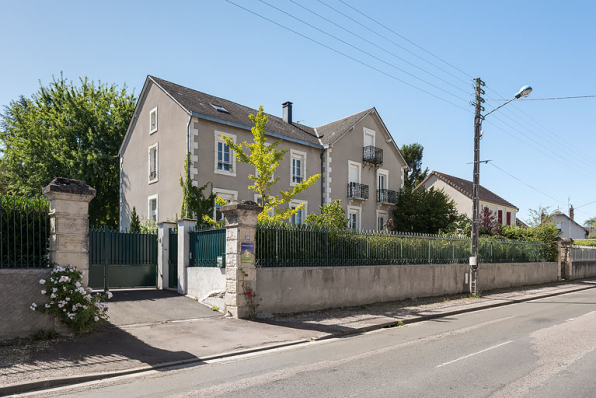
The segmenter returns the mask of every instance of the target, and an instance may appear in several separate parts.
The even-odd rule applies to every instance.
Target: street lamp
[[[511,102],[522,97],[528,96],[532,90],[532,86],[524,86],[509,100],[484,115],[480,113],[485,110],[482,104],[484,100],[481,95],[485,93],[482,87],[486,84],[479,78],[475,78],[475,84],[476,89],[475,108],[474,131],[474,163],[473,186],[473,218],[471,238],[471,255],[469,260],[470,270],[470,293],[475,295],[478,294],[477,283],[478,258],[479,244],[479,197],[478,193],[479,187],[480,159],[480,143],[482,122],[487,116]]]

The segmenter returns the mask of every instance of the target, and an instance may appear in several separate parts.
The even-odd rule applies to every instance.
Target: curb
[[[86,382],[112,378],[183,365],[198,364],[205,361],[226,358],[304,344],[313,341],[322,341],[334,338],[361,334],[385,328],[391,328],[403,324],[411,324],[439,318],[515,304],[577,292],[596,288],[596,285],[546,294],[525,298],[483,305],[429,315],[423,315],[408,319],[391,321],[375,325],[367,326],[348,331],[329,333],[329,334],[308,339],[303,339],[242,350],[197,358],[167,362],[155,365],[147,365],[131,369],[111,372],[106,372],[52,379],[10,385],[5,387],[0,387],[0,397],[10,395],[30,392],[52,388],[78,384]]]

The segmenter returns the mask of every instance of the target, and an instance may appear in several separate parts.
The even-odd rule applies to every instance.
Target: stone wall
[[[26,337],[42,330],[54,330],[54,322],[53,318],[30,309],[32,302],[42,306],[46,302],[45,297],[41,293],[43,286],[39,284],[39,280],[49,278],[51,269],[0,269],[0,341],[9,340],[20,337]]]
[[[592,277],[596,277],[596,261],[573,261],[571,266],[572,268],[571,275],[569,279],[579,279]]]
[[[186,280],[187,279],[188,288],[187,295],[191,297],[196,297],[200,300],[213,291],[225,291],[226,287],[226,281],[225,268],[205,267],[188,267],[184,269],[187,274]]]
[[[470,267],[466,264],[442,264],[437,265],[408,265],[316,267],[257,268],[256,292],[259,300],[258,313],[277,313],[306,311],[345,306],[352,306],[419,297],[437,296],[464,293],[468,293],[467,276]],[[478,274],[478,288],[482,290],[551,282],[558,280],[558,263],[542,263],[481,264]]]

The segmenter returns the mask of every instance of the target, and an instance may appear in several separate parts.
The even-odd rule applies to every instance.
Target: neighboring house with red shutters
[[[457,210],[459,214],[465,214],[472,220],[473,206],[472,196],[473,188],[473,183],[470,181],[442,173],[433,170],[417,187],[423,186],[429,190],[432,186],[437,190],[441,189],[455,202]],[[480,204],[479,208],[481,212],[483,208],[487,207],[493,212],[499,224],[504,225],[516,225],[518,208],[514,205],[491,191],[480,185],[479,190],[479,200]]]
[[[256,114],[258,110],[148,75],[139,97],[134,114],[120,149],[120,228],[128,229],[133,206],[141,218],[159,222],[174,218],[180,211],[183,194],[178,182],[184,171],[184,159],[190,152],[191,166],[188,174],[194,185],[213,184],[213,190],[224,200],[259,200],[247,187],[252,183],[247,176],[255,173],[254,167],[237,162],[231,149],[226,145],[221,136],[228,136],[237,143],[252,141],[250,114]],[[275,173],[275,177],[280,177],[273,194],[286,189],[315,174],[321,174],[319,180],[307,190],[300,193],[289,205],[305,204],[304,211],[287,221],[298,224],[304,221],[308,212],[318,212],[318,207],[340,198],[345,208],[350,227],[357,229],[382,229],[389,218],[399,190],[403,187],[404,173],[409,169],[392,136],[374,107],[319,127],[311,127],[295,122],[292,116],[292,102],[284,102],[282,110],[283,118],[268,113],[269,121],[266,126],[267,142],[282,140],[277,149],[288,149],[287,153]],[[213,215],[217,219],[223,216],[216,208]]]

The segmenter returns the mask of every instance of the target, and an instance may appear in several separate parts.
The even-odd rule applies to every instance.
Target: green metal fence
[[[49,203],[44,199],[30,199],[18,197],[8,197],[0,196],[0,268],[45,268],[50,266],[49,249]]]
[[[334,266],[420,264],[468,263],[470,254],[470,239],[466,237],[381,232],[326,229],[304,225],[297,226],[260,223],[257,229],[256,246],[256,267]],[[482,240],[480,244],[480,262],[513,262],[546,261],[545,250],[541,243],[494,240]]]
[[[117,231],[105,227],[100,229],[92,228],[89,232],[89,257],[90,263],[89,286],[94,288],[157,287],[157,258],[158,250],[156,234],[131,233]]]
[[[190,266],[197,267],[225,267],[225,255],[226,233],[226,229],[202,229],[204,230],[189,231],[190,239],[190,258],[189,260]]]

